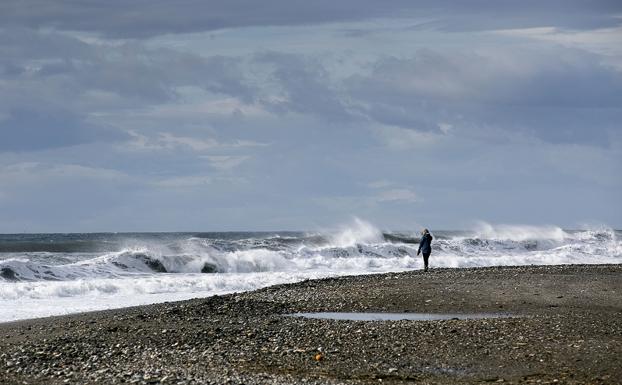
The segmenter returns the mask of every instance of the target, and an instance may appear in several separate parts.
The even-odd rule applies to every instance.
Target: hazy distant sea
[[[382,232],[365,222],[356,221],[351,227],[328,233],[287,232],[161,233],[13,234],[0,235],[0,322],[22,319],[193,298],[255,289],[275,284],[332,276],[422,269],[422,259],[416,256],[419,238],[417,232]],[[430,267],[472,267],[476,266],[622,263],[622,231],[604,228],[589,230],[566,230],[556,227],[495,226],[483,225],[472,231],[432,231],[434,238]]]

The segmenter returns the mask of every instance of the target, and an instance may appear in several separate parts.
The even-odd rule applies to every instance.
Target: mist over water
[[[416,255],[419,238],[417,233],[383,232],[366,222],[357,219],[351,225],[332,232],[305,233],[295,232],[262,233],[141,233],[69,234],[36,234],[0,235],[0,322],[21,319],[192,298],[255,289],[275,284],[332,276],[422,269],[422,259]],[[481,223],[469,231],[432,231],[434,238],[430,267],[473,267],[477,266],[622,263],[622,232],[606,228],[586,230],[565,230],[554,226],[538,227]]]

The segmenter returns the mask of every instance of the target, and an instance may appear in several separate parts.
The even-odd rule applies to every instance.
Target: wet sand
[[[570,265],[559,266],[499,267],[471,269],[436,269],[426,273],[419,271],[326,279],[270,287],[258,291],[179,302],[0,324],[0,384],[117,383],[312,384],[387,384],[425,383],[436,384],[523,383],[618,384],[622,382],[622,265]],[[299,312],[486,313],[511,314],[511,318],[457,319],[430,321],[357,321],[303,318],[283,316]]]

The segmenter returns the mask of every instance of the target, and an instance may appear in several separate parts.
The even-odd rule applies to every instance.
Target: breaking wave
[[[337,273],[351,271],[387,271],[417,268],[420,262],[416,255],[419,238],[410,234],[383,233],[367,223],[357,219],[354,226],[332,235],[304,234],[297,236],[265,236],[261,238],[226,239],[218,238],[188,237],[166,244],[154,242],[152,246],[136,246],[109,253],[88,255],[78,253],[81,259],[70,263],[68,253],[58,256],[53,253],[10,254],[9,258],[0,261],[0,280],[9,281],[70,280],[96,278],[116,278],[164,273],[235,273],[329,271]],[[481,224],[472,232],[440,232],[435,234],[433,257],[434,265],[441,267],[463,267],[536,264],[607,263],[622,263],[622,244],[618,239],[614,230],[608,229],[577,231],[566,231],[556,227],[510,226],[496,226]]]
[[[124,234],[40,235],[25,239],[0,235],[0,277],[0,312],[5,314],[0,321],[61,313],[117,307],[210,295],[227,292],[250,290],[274,284],[328,276],[421,269],[423,263],[417,253],[419,237],[415,233],[382,232],[367,222],[356,219],[352,225],[331,233],[230,233]],[[540,227],[480,224],[470,231],[441,231],[434,233],[431,267],[468,267],[510,265],[524,265],[622,263],[622,242],[618,240],[621,232],[606,228],[590,230],[572,231],[553,226]],[[68,302],[61,309],[59,302]]]

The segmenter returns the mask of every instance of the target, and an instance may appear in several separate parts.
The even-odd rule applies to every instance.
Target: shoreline
[[[183,302],[208,299],[214,297],[222,297],[256,292],[272,288],[294,285],[298,285],[306,282],[325,281],[353,277],[370,277],[419,272],[424,273],[422,268],[420,269],[392,272],[372,272],[364,274],[341,275],[319,278],[305,279],[297,282],[279,283],[251,290],[235,292],[230,292],[210,295],[205,297],[197,297],[186,299],[159,302],[137,305],[110,308],[95,310],[82,311],[71,313],[44,316],[40,317],[19,319],[7,321],[0,321],[0,328],[6,325],[13,324],[27,323],[31,321],[40,321],[60,319],[68,317],[75,317],[86,316],[90,314],[105,313],[121,311],[132,309],[137,309],[166,304],[185,303]],[[431,268],[430,270],[435,272],[461,270],[474,271],[481,270],[522,268],[531,267],[536,268],[557,267],[562,268],[568,266],[576,267],[605,266],[622,266],[622,264],[606,263],[601,263],[597,264],[570,264],[548,265],[508,265],[488,266],[466,267],[447,267]]]
[[[206,383],[379,383],[475,383],[501,381],[508,383],[550,382],[615,384],[622,374],[622,265],[572,265],[538,266],[526,266],[438,269],[337,277],[276,285],[253,291],[181,301],[0,323],[0,383]],[[288,317],[282,314],[322,312],[472,313],[506,312],[517,317],[432,321],[342,321]]]

